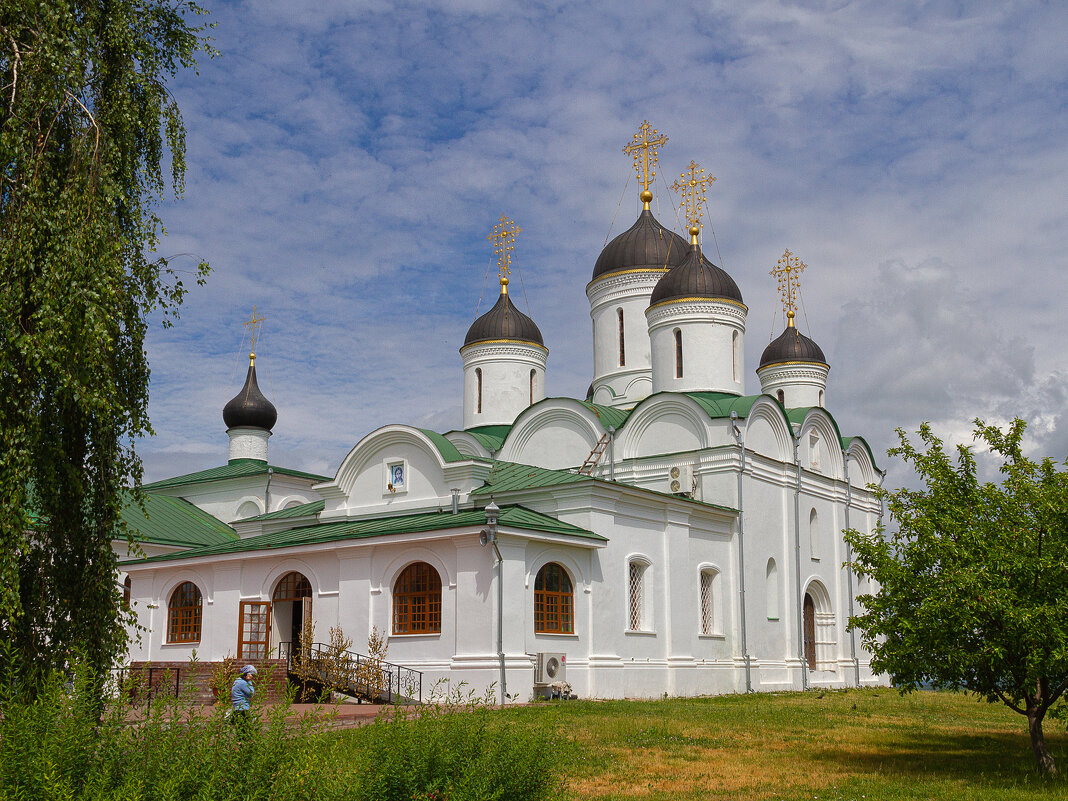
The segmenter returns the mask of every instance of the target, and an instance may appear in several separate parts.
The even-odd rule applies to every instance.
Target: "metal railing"
[[[278,657],[286,660],[287,672],[306,680],[320,683],[325,686],[376,702],[389,703],[422,703],[423,675],[420,671],[350,651],[338,651],[323,643],[313,643],[306,648],[301,648],[299,643],[281,642],[278,646]]]

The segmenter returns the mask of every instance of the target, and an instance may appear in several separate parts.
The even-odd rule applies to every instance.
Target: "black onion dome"
[[[786,328],[783,333],[766,347],[761,357],[758,369],[773,364],[789,362],[803,362],[827,364],[825,355],[819,346],[810,338],[800,333],[797,328],[792,326]]]
[[[530,342],[544,347],[543,339],[540,331],[532,319],[519,311],[512,303],[507,294],[501,294],[497,302],[491,310],[475,320],[468,331],[464,342],[465,346],[480,341],[504,339]]]
[[[742,303],[742,296],[736,283],[725,271],[713,264],[704,257],[699,246],[689,246],[687,256],[678,266],[674,267],[658,281],[650,297],[650,305],[670,300],[686,298],[717,298],[733,300]]]
[[[641,214],[632,227],[611,240],[598,257],[593,272],[593,279],[614,272],[631,269],[661,269],[674,267],[684,259],[689,249],[688,243],[679,235],[661,225],[647,208]]]
[[[252,427],[271,430],[277,419],[277,409],[262,393],[257,384],[255,365],[250,365],[244,386],[239,393],[224,406],[223,419],[228,429],[238,427]]]

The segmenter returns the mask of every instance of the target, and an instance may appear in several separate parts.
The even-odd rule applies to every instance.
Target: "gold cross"
[[[800,275],[807,266],[794,254],[786,248],[782,257],[778,260],[777,265],[769,274],[777,278],[780,296],[788,321],[788,327],[793,327],[796,310],[796,298],[800,288]]]
[[[633,134],[633,141],[622,149],[626,155],[632,155],[638,180],[642,185],[643,195],[649,192],[649,187],[655,176],[655,169],[657,162],[658,147],[668,143],[668,138],[652,128],[648,121],[643,121],[637,133]],[[643,197],[643,201],[648,205],[648,200]]]
[[[251,329],[250,359],[254,360],[255,356],[255,346],[257,339],[257,335],[258,329],[260,329],[265,318],[261,315],[257,316],[257,307],[254,305],[250,318],[243,323],[243,327]]]
[[[494,227],[494,233],[486,237],[494,242],[494,251],[498,259],[498,268],[502,294],[507,294],[509,279],[511,253],[514,251],[516,235],[524,229],[516,227],[515,222],[502,214],[499,220]]]
[[[672,190],[680,192],[690,227],[691,243],[696,244],[696,236],[702,226],[701,219],[701,214],[705,201],[705,193],[708,185],[716,179],[710,176],[705,176],[705,170],[692,160],[688,167],[672,185]]]

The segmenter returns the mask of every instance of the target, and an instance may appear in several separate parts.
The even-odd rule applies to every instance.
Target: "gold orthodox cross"
[[[648,121],[643,121],[637,133],[633,135],[632,142],[623,148],[624,153],[632,156],[638,180],[642,185],[641,198],[648,209],[648,204],[652,197],[648,186],[653,182],[657,161],[658,147],[667,143],[668,138],[652,128]]]
[[[800,285],[800,275],[807,266],[794,254],[786,248],[782,257],[778,260],[777,265],[769,274],[777,278],[779,291],[783,307],[788,320],[788,327],[794,326],[794,318],[796,314],[796,300]]]
[[[705,175],[705,170],[698,165],[695,161],[691,161],[688,167],[672,185],[673,190],[680,193],[690,227],[691,244],[696,244],[696,238],[702,226],[701,221],[701,213],[706,201],[705,194],[708,185],[716,179]]]
[[[502,294],[507,294],[507,288],[509,281],[510,263],[511,255],[515,248],[516,235],[524,229],[516,227],[515,222],[502,214],[499,220],[494,227],[494,233],[486,238],[494,242],[494,252],[498,259],[498,265],[499,277],[502,289]]]
[[[258,332],[265,318],[261,315],[257,316],[257,307],[254,305],[250,318],[242,324],[244,327],[250,329],[251,338],[250,351],[250,360],[254,365],[255,355],[255,348]]]

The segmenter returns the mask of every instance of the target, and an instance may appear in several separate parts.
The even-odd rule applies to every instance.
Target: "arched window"
[[[124,580],[123,585],[123,609],[129,609],[131,600],[132,588],[132,583],[131,576],[127,575]]]
[[[819,389],[818,398],[818,406],[823,408],[824,404],[824,391]]]
[[[784,392],[781,388],[776,392],[778,401],[781,405],[785,405]]]
[[[809,519],[809,531],[810,555],[812,559],[819,559],[819,524],[817,511],[813,508],[810,512]]]
[[[295,601],[312,596],[310,583],[304,575],[298,572],[288,572],[277,584],[272,597],[273,602]]]
[[[625,350],[624,327],[624,315],[622,307],[617,309],[618,325],[618,339],[619,361],[619,366],[625,366]]]
[[[440,576],[432,566],[424,562],[417,562],[406,567],[398,577],[394,585],[393,598],[393,615],[392,634],[421,634],[441,632],[441,612],[442,588]]]
[[[682,333],[680,329],[674,329],[675,348],[676,378],[683,378],[683,354]]]
[[[191,582],[186,581],[176,587],[171,596],[168,605],[168,643],[186,643],[199,642],[201,634],[202,608],[202,595],[197,586]]]
[[[639,560],[629,562],[628,579],[628,631],[643,631],[649,628],[646,618],[646,573],[648,565],[644,562]]]
[[[806,592],[803,605],[803,646],[805,659],[810,670],[816,670],[817,666],[816,655],[816,615],[815,604],[811,595]]]
[[[477,387],[476,413],[482,414],[482,373],[481,368],[476,368],[475,372]]]
[[[717,571],[711,568],[700,571],[700,610],[701,614],[700,627],[701,634],[710,635],[717,633],[716,608],[716,598],[715,600]]]
[[[530,397],[529,404],[532,405],[535,401],[536,373],[535,369],[531,369],[529,377],[529,391]]]
[[[573,592],[570,578],[562,566],[556,563],[548,563],[541,568],[536,577],[534,592],[534,625],[536,633],[574,633],[574,613]]]
[[[779,587],[777,566],[774,558],[769,558],[766,569],[766,586],[765,590],[766,608],[766,613],[769,620],[779,620]]]
[[[732,352],[733,374],[733,379],[735,382],[739,381],[739,333],[735,330],[732,335]]]

